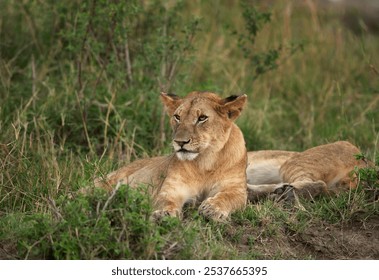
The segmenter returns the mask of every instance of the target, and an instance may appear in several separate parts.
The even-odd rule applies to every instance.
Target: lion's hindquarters
[[[295,190],[298,189],[300,194],[302,189],[308,189],[312,195],[316,195],[324,193],[329,193],[333,194],[345,191],[356,186],[356,181],[353,173],[355,167],[361,165],[361,162],[354,157],[360,151],[354,146],[347,142],[335,142],[310,149],[291,158],[282,165],[280,171],[283,182],[288,183],[294,186]],[[319,181],[323,182],[321,187]]]
[[[359,149],[348,142],[342,141],[334,143],[318,146],[300,153],[295,153],[286,160],[279,163],[280,167],[279,171],[280,177],[280,181],[275,181],[263,180],[259,177],[259,170],[263,174],[275,174],[278,165],[275,165],[275,160],[269,157],[276,156],[270,151],[266,152],[265,158],[261,156],[265,153],[257,154],[251,154],[249,159],[255,156],[258,161],[254,166],[254,160],[250,171],[250,175],[255,173],[258,174],[254,179],[249,181],[256,183],[248,185],[249,200],[255,201],[272,193],[283,196],[283,193],[291,193],[295,192],[298,196],[311,199],[321,194],[335,194],[346,191],[357,186],[357,179],[353,172],[355,167],[364,165],[364,161],[356,159],[356,155],[360,153]],[[271,180],[277,178],[276,176],[271,176]],[[249,166],[246,174],[249,176]]]

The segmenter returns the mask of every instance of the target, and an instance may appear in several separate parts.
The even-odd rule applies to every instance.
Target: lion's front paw
[[[157,210],[152,213],[151,218],[153,221],[157,222],[161,221],[164,217],[179,217],[180,215],[178,210]]]
[[[223,222],[227,221],[229,212],[223,210],[219,207],[215,205],[211,198],[208,199],[202,202],[199,208],[199,213],[208,219],[215,220],[213,221]]]

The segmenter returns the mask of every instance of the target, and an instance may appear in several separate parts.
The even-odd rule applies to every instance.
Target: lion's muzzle
[[[199,153],[196,151],[191,150],[188,146],[190,145],[191,140],[187,140],[183,141],[184,140],[178,140],[174,139],[173,142],[173,146],[177,155],[178,159],[183,160],[191,160],[195,159],[198,155]]]

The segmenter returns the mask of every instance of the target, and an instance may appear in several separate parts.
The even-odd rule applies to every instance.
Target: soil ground
[[[344,260],[349,259],[379,259],[379,215],[363,221],[358,219],[347,224],[337,225],[330,224],[323,222],[316,223],[311,225],[301,232],[297,232],[286,229],[280,231],[271,237],[262,237],[262,230],[259,229],[247,228],[246,232],[239,247],[243,250],[249,250],[253,249],[259,253],[260,258],[267,259],[318,259],[333,260],[340,259]],[[253,247],[249,244],[249,236],[254,235],[259,237],[255,239]]]

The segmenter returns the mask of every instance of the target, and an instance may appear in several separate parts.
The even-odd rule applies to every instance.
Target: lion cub
[[[193,92],[182,98],[172,94],[161,93],[161,100],[165,107],[170,118],[170,123],[173,131],[172,144],[174,151],[173,155],[140,160],[132,163],[108,175],[105,181],[99,180],[95,181],[96,186],[109,187],[118,183],[126,183],[133,187],[139,184],[147,184],[152,185],[154,206],[153,218],[159,220],[165,216],[180,216],[183,205],[188,202],[200,201],[199,211],[202,215],[213,220],[220,221],[225,220],[230,213],[245,206],[247,198],[246,177],[247,153],[242,133],[234,122],[240,114],[247,99],[247,95],[233,96],[223,99],[213,93],[207,92]]]
[[[306,198],[313,198],[321,194],[335,194],[357,187],[357,179],[353,172],[355,167],[364,167],[368,164],[363,160],[356,159],[355,155],[360,154],[360,150],[349,142],[343,141],[339,141],[334,143],[318,146],[307,150],[303,152],[271,151],[248,152],[249,164],[247,169],[248,191],[248,197],[250,201],[255,201],[261,197],[273,194],[282,199],[293,200],[296,195]]]

